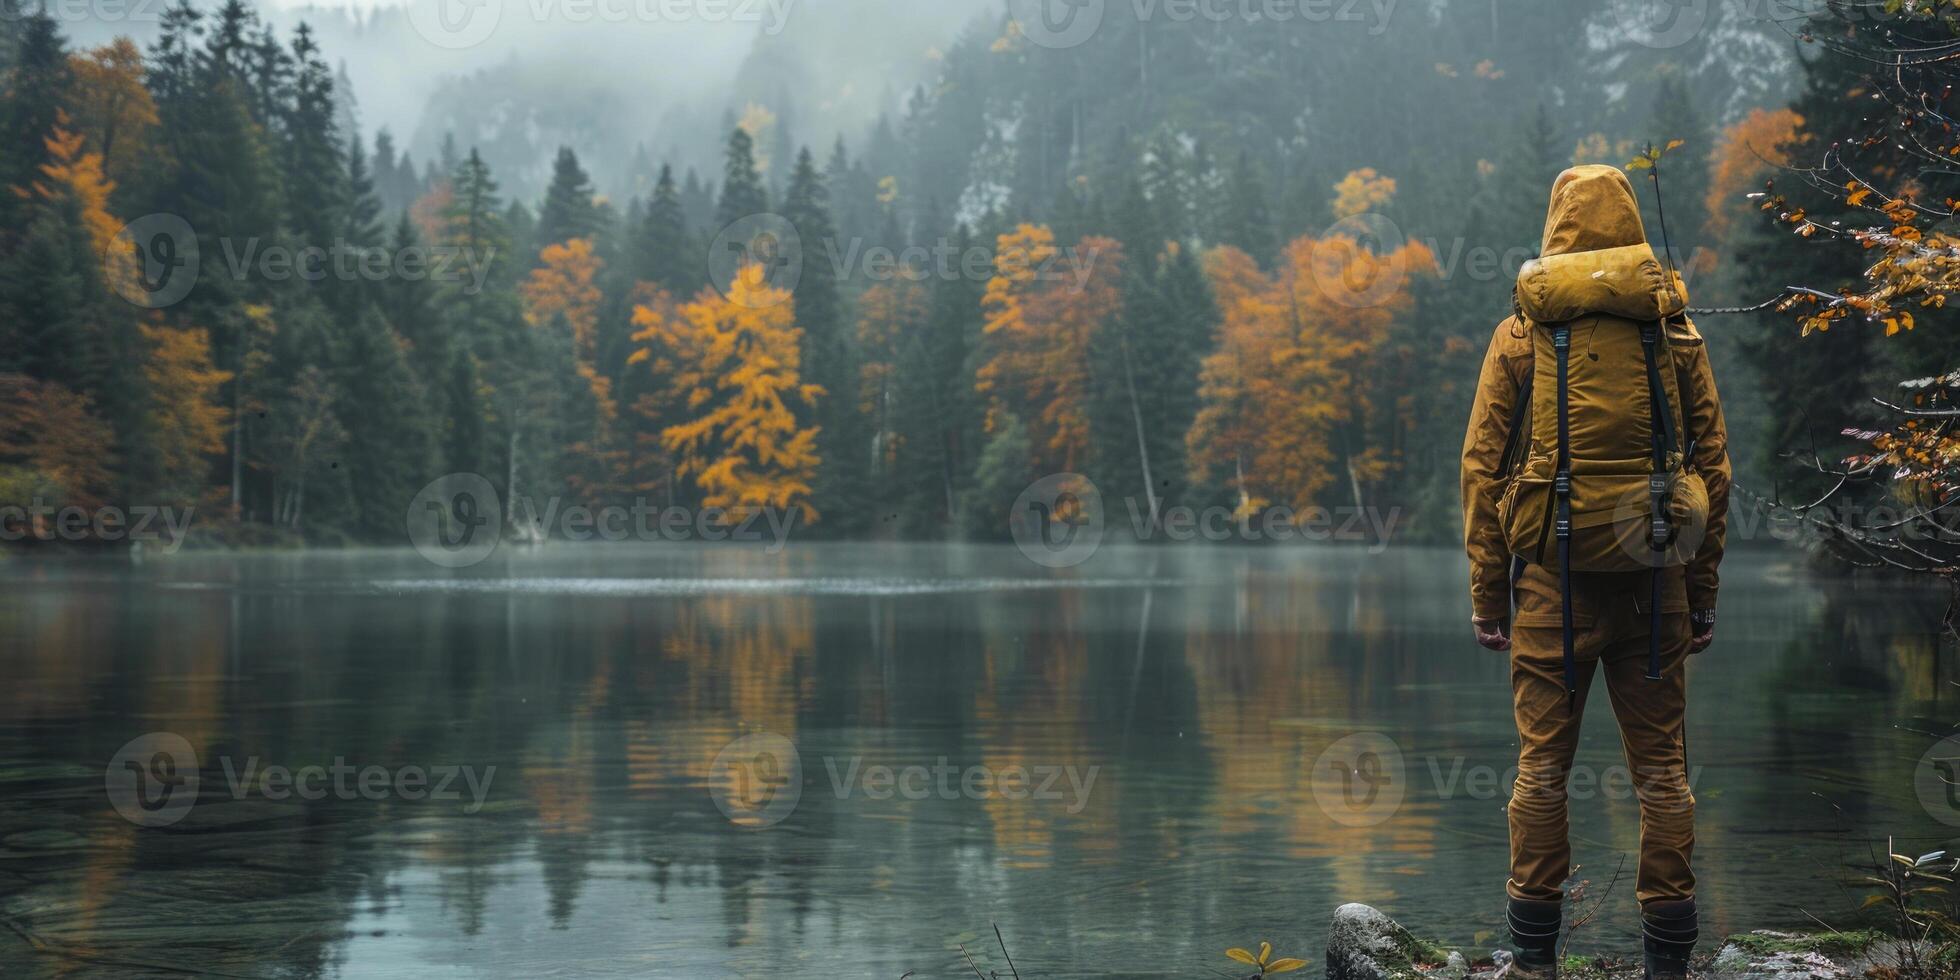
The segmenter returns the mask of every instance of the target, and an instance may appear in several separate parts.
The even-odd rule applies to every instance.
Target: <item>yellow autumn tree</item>
[[[1224,247],[1207,256],[1206,269],[1221,311],[1218,346],[1201,366],[1200,409],[1186,444],[1196,480],[1234,486],[1242,514],[1279,504],[1298,510],[1314,504],[1338,484],[1340,497],[1364,506],[1369,489],[1392,471],[1396,428],[1412,426],[1418,420],[1403,418],[1395,392],[1376,390],[1391,328],[1414,309],[1408,282],[1434,267],[1430,253],[1417,242],[1380,255],[1345,234],[1301,238],[1289,245],[1271,276],[1261,274],[1249,255]]]
[[[83,134],[67,128],[68,116],[58,109],[56,125],[44,141],[50,159],[40,167],[42,176],[32,184],[31,195],[42,200],[72,202],[95,255],[101,257],[105,287],[116,289],[134,286],[138,272],[134,254],[116,241],[123,223],[109,211],[110,198],[117,186],[104,172],[101,154],[86,149]]]
[[[208,455],[223,451],[231,414],[218,400],[219,391],[232,375],[212,365],[208,335],[203,329],[170,327],[145,323],[139,326],[149,352],[144,367],[152,405],[151,438],[165,485],[184,497],[193,496],[201,489],[208,474]]]
[[[982,364],[976,375],[976,389],[986,400],[987,431],[995,431],[1011,413],[1028,427],[1040,468],[1050,472],[1072,471],[1085,459],[1089,440],[1089,349],[1094,333],[1120,309],[1121,245],[1110,238],[1084,237],[1069,254],[1060,253],[1047,226],[1024,224],[998,237],[994,272],[983,295]]]
[[[576,368],[589,387],[597,403],[601,425],[609,424],[616,414],[608,379],[597,370],[597,325],[603,293],[595,280],[605,264],[595,253],[592,238],[578,238],[545,246],[540,253],[541,266],[531,272],[521,289],[526,319],[533,327],[544,327],[562,316],[571,329]]]
[[[753,154],[757,169],[762,173],[768,173],[771,162],[775,156],[779,139],[778,116],[765,106],[751,101],[745,107],[736,125],[753,139]]]
[[[598,311],[602,296],[595,279],[605,264],[595,253],[592,238],[577,238],[548,245],[540,251],[541,266],[532,271],[521,288],[527,321],[533,326],[542,326],[562,314],[572,328],[576,355],[583,361],[591,361],[595,355]]]
[[[1345,218],[1375,210],[1388,202],[1394,195],[1397,187],[1395,179],[1378,174],[1373,168],[1361,168],[1350,172],[1334,186],[1335,196],[1332,202],[1332,210],[1336,218]]]
[[[648,365],[675,420],[661,429],[661,445],[674,456],[676,474],[695,485],[703,504],[743,516],[762,508],[797,509],[807,521],[818,516],[810,504],[811,484],[820,461],[814,445],[818,428],[799,426],[796,406],[813,407],[824,392],[821,386],[802,382],[800,375],[800,339],[788,293],[769,284],[760,265],[750,264],[736,274],[726,297],[709,287],[675,311],[644,303],[634,310],[635,363]]]
[[[126,180],[151,157],[151,134],[159,121],[157,108],[144,81],[145,70],[141,52],[133,41],[121,36],[108,44],[70,57],[69,66],[73,81],[68,100],[73,112],[74,128],[85,138],[91,150],[102,157],[104,170],[114,179]]]

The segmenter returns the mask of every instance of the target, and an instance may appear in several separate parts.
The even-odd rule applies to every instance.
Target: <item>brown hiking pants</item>
[[[1569,701],[1564,682],[1558,584],[1555,576],[1532,566],[1520,580],[1511,658],[1515,716],[1520,746],[1517,777],[1508,809],[1511,851],[1510,896],[1525,900],[1558,901],[1571,868],[1567,794],[1583,711],[1598,665],[1602,665],[1611,705],[1621,733],[1627,772],[1584,773],[1571,787],[1574,797],[1615,805],[1630,790],[1640,803],[1640,852],[1636,883],[1639,903],[1692,898],[1693,800],[1686,770],[1683,720],[1690,627],[1679,569],[1663,573],[1661,681],[1648,680],[1650,580],[1646,574],[1574,574],[1573,596],[1577,699]]]

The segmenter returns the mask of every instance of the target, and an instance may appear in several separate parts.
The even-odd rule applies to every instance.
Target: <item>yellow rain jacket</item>
[[[1662,583],[1662,613],[1715,608],[1718,566],[1724,546],[1729,475],[1725,426],[1703,339],[1684,312],[1685,290],[1676,279],[1672,290],[1647,244],[1633,188],[1618,168],[1582,165],[1561,173],[1552,190],[1540,258],[1524,266],[1514,296],[1514,314],[1498,324],[1485,357],[1465,439],[1460,473],[1466,551],[1470,560],[1472,615],[1479,620],[1511,620],[1520,627],[1560,625],[1561,606],[1557,573],[1541,564],[1528,564],[1512,591],[1512,554],[1500,522],[1500,501],[1519,472],[1505,472],[1505,453],[1513,424],[1534,414],[1517,410],[1520,393],[1535,370],[1534,342],[1546,346],[1538,325],[1601,316],[1664,322],[1664,386],[1678,393],[1680,450],[1692,450],[1691,458],[1675,460],[1707,496],[1707,519],[1685,560],[1685,574],[1669,572]],[[1626,602],[1644,611],[1652,584],[1646,571],[1575,571],[1572,597],[1574,626],[1587,628],[1608,603]],[[1549,459],[1519,467],[1514,457],[1513,470],[1531,471],[1527,479],[1549,480]],[[1575,429],[1575,447],[1586,436]]]

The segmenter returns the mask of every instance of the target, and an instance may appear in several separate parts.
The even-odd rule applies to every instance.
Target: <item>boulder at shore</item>
[[[1327,950],[1327,980],[1413,980],[1417,978],[1460,979],[1468,975],[1468,963],[1461,953],[1450,952],[1415,936],[1381,911],[1365,904],[1351,903],[1337,908],[1330,925]]]

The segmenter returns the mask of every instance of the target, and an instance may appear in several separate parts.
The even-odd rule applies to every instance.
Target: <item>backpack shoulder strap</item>
[[[1555,354],[1557,440],[1554,491],[1556,502],[1555,529],[1560,570],[1563,672],[1568,699],[1568,711],[1576,711],[1577,679],[1574,647],[1575,643],[1572,603],[1571,532],[1571,467],[1569,449],[1569,419],[1568,415],[1570,323],[1563,322],[1552,325],[1552,342]]]

